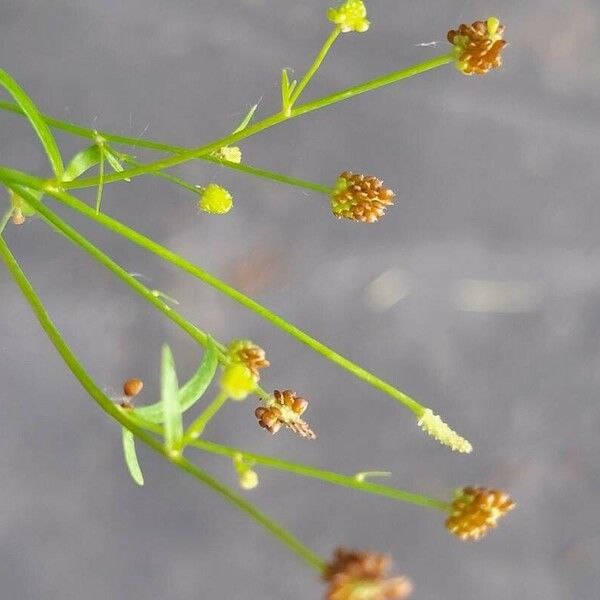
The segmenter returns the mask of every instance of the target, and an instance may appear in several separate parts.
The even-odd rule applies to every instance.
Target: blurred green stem
[[[321,573],[325,566],[325,561],[302,543],[293,535],[277,523],[273,521],[244,498],[231,490],[219,481],[181,456],[173,457],[169,455],[161,442],[128,419],[126,413],[113,403],[96,384],[78,360],[53,323],[42,302],[23,272],[2,237],[0,235],[0,254],[14,279],[48,337],[66,364],[88,393],[102,409],[149,447],[166,458],[170,462],[220,494],[263,526],[307,563]]]

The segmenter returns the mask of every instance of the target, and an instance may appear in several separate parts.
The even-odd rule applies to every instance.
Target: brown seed
[[[446,521],[446,527],[451,533],[464,540],[477,540],[484,536],[489,530],[496,527],[499,519],[515,507],[515,503],[505,492],[481,487],[477,488],[467,487],[453,500],[451,515]]]
[[[333,214],[339,218],[344,218],[364,222],[375,222],[384,216],[386,208],[393,204],[394,191],[382,187],[384,182],[374,177],[361,174],[355,174],[349,171],[345,171],[340,174],[336,188],[331,197],[331,206]]]
[[[488,29],[487,21],[477,21],[469,25],[463,24],[456,30],[449,30],[447,37],[448,41],[454,45],[460,65],[460,69],[465,73],[482,75],[494,68],[500,67],[502,63],[501,52],[507,43],[502,37],[505,27],[499,24],[492,34]]]
[[[135,379],[130,379],[125,382],[123,386],[123,391],[125,395],[130,398],[137,396],[142,390],[144,385],[142,380],[133,378]]]

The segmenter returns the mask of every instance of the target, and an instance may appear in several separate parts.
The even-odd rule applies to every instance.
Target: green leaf
[[[250,109],[247,114],[238,126],[232,133],[238,133],[246,128],[250,123],[258,107],[258,104],[254,104]]]
[[[76,179],[81,175],[91,168],[97,165],[100,161],[100,151],[98,146],[95,144],[77,153],[71,160],[64,171],[62,180],[66,182],[72,181]]]
[[[281,92],[282,106],[283,110],[287,109],[289,103],[290,91],[290,87],[288,74],[286,68],[283,68],[281,75]]]
[[[183,425],[181,408],[178,399],[178,395],[179,391],[174,359],[169,346],[165,344],[162,348],[161,363],[161,400],[163,412],[164,429],[165,447],[170,450],[175,450],[183,435]]]
[[[206,351],[195,374],[190,378],[188,382],[181,387],[178,394],[178,399],[181,413],[185,412],[195,404],[203,395],[214,377],[218,362],[218,349],[213,339],[209,337]],[[162,404],[159,402],[154,404],[137,408],[134,410],[134,414],[144,419],[153,423],[162,423],[164,417]]]
[[[293,93],[295,89],[297,84],[297,80],[294,80],[290,83],[289,88],[289,95],[290,97]]]
[[[135,446],[134,434],[123,426],[122,431],[122,442],[125,461],[130,474],[135,483],[141,486],[144,486],[144,479],[137,457]]]
[[[34,103],[20,85],[6,72],[0,68],[0,84],[5,88],[18,104],[39,138],[46,153],[55,175],[58,180],[62,180],[64,168],[60,152],[56,142],[48,126]]]
[[[106,144],[104,144],[104,150],[106,158],[109,163],[115,172],[121,172],[125,170],[120,161],[121,159],[119,155],[115,152]],[[130,178],[126,178],[125,181],[130,182],[131,180]],[[124,154],[123,160],[126,156]]]
[[[210,384],[216,372],[218,361],[218,352],[217,347],[213,339],[209,336],[206,351],[197,371],[179,391],[179,402],[182,412],[187,410],[191,407],[203,396]]]
[[[99,148],[99,183],[97,188],[96,203],[95,211],[97,216],[99,214],[102,198],[104,182],[104,164],[105,152],[104,145],[100,143]]]

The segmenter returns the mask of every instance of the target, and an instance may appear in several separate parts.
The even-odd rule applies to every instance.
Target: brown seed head
[[[305,421],[300,417],[308,407],[308,402],[303,398],[298,396],[291,390],[287,390],[283,391],[275,390],[266,406],[260,406],[255,411],[255,415],[259,421],[259,425],[274,434],[283,426],[284,426],[301,436],[308,439],[314,439],[316,435]]]
[[[370,552],[361,552],[351,551],[340,548],[335,551],[333,559],[326,567],[323,576],[324,580],[330,584],[325,596],[326,600],[353,600],[359,598],[363,600],[387,600],[408,598],[412,590],[412,584],[408,578],[402,577],[384,579],[391,563],[389,556]]]
[[[477,540],[484,536],[489,530],[496,527],[498,519],[515,507],[515,502],[504,492],[481,487],[477,488],[465,487],[456,497],[452,503],[451,515],[446,521],[446,528],[455,535],[464,540],[468,539]]]
[[[235,340],[229,344],[228,353],[232,361],[243,363],[251,371],[254,378],[258,382],[260,378],[260,369],[270,366],[270,362],[266,358],[265,351],[260,347],[249,340]]]
[[[374,177],[345,171],[340,174],[334,191],[331,197],[331,205],[333,214],[338,218],[345,218],[361,222],[373,223],[384,216],[386,207],[393,205],[394,191],[383,187],[382,181]]]
[[[12,214],[11,219],[12,223],[15,225],[21,225],[25,223],[26,219],[21,210],[15,209]]]
[[[475,74],[482,75],[493,69],[502,66],[501,52],[507,43],[502,37],[505,28],[494,16],[485,21],[477,21],[469,25],[463,24],[456,30],[448,31],[447,40],[453,45],[457,68],[464,73],[470,75]]]
[[[123,386],[123,391],[126,397],[131,398],[137,396],[142,390],[144,385],[142,380],[134,378],[126,381]]]

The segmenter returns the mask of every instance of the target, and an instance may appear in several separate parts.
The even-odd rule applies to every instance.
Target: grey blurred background
[[[496,14],[508,25],[504,69],[483,78],[467,78],[448,67],[281,125],[241,144],[247,163],[328,184],[345,168],[375,174],[397,191],[397,203],[380,224],[365,227],[331,218],[325,197],[196,162],[173,171],[195,183],[220,182],[236,196],[235,210],[223,218],[197,214],[194,197],[156,178],[106,188],[103,209],[215,273],[436,410],[474,443],[472,456],[455,456],[420,433],[406,410],[211,289],[67,211],[60,211],[128,269],[179,300],[182,313],[220,338],[250,337],[266,348],[273,364],[264,377],[265,387],[292,387],[312,401],[307,415],[320,437],[311,444],[284,432],[272,438],[255,426],[252,402],[228,406],[207,430],[207,438],[348,473],[370,469],[391,470],[390,484],[444,498],[453,488],[473,483],[507,488],[520,505],[490,537],[477,544],[461,543],[443,530],[443,514],[261,469],[261,485],[248,496],[324,556],[340,545],[391,552],[398,570],[414,578],[417,599],[597,598],[600,543],[598,406],[600,310],[599,171],[600,5],[592,0],[471,1],[369,0],[370,33],[342,36],[306,95],[308,99],[432,57],[446,47],[423,47],[459,23]],[[89,400],[61,363],[4,269],[0,269],[0,399],[0,598],[12,599],[298,599],[322,597],[322,587],[309,569],[235,509],[146,450],[139,449],[147,486],[136,488],[123,466],[118,428]],[[241,0],[235,2],[164,0],[0,0],[0,60],[47,113],[100,129],[195,147],[232,129],[251,105],[260,100],[260,117],[277,110],[279,68],[305,69],[330,29],[323,13],[329,2]],[[133,375],[145,380],[144,401],[156,398],[160,345],[166,341],[173,347],[182,378],[192,372],[201,355],[184,334],[38,220],[9,228],[5,236],[66,336],[102,386],[116,388]],[[48,173],[46,160],[26,122],[0,113],[0,163],[39,174]],[[228,460],[198,454],[197,461],[235,487],[236,478]],[[66,157],[87,142],[58,135]]]

